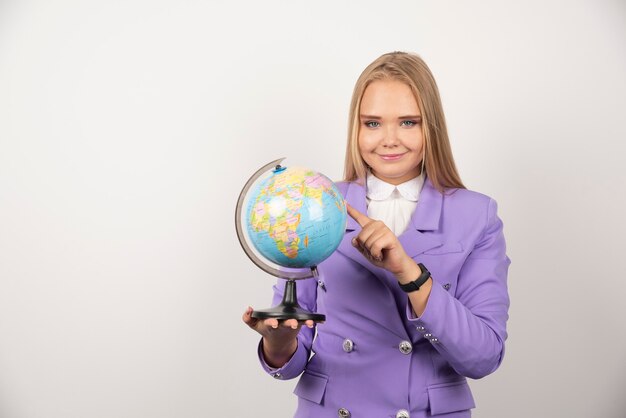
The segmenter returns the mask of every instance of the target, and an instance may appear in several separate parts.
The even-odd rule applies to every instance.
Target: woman
[[[299,283],[298,300],[304,308],[326,314],[327,322],[319,325],[271,319],[260,321],[251,318],[251,307],[244,314],[243,321],[263,336],[258,351],[263,368],[275,377],[283,380],[301,376],[294,392],[300,398],[295,417],[468,417],[475,405],[465,378],[481,378],[496,370],[503,358],[509,302],[506,282],[509,260],[505,252],[503,229],[493,198],[464,189],[454,164],[437,86],[427,65],[415,54],[393,52],[379,57],[363,71],[356,84],[352,98],[344,180],[338,186],[348,204],[349,217],[343,241],[335,253],[318,266],[319,282],[308,280]],[[282,299],[282,282],[275,288],[274,304]]]

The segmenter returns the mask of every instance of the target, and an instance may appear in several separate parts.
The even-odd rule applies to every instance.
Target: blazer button
[[[350,411],[344,408],[340,408],[338,411],[338,416],[341,418],[347,418],[351,417],[351,415]]]
[[[403,409],[402,409],[398,411],[396,415],[396,418],[410,418],[410,415],[408,411]]]
[[[354,343],[349,339],[345,339],[343,342],[343,351],[347,353],[349,353],[353,351],[354,347]]]
[[[401,353],[407,355],[411,353],[412,351],[412,346],[410,342],[408,341],[402,341],[399,345],[399,349]]]

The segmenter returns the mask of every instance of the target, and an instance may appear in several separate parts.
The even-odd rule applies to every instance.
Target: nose
[[[383,138],[382,145],[385,147],[394,147],[398,145],[399,141],[398,136],[397,127],[392,125],[393,124],[388,124],[385,133],[385,137]]]

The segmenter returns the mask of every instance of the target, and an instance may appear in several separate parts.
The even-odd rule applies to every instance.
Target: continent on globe
[[[322,174],[309,169],[297,167],[277,167],[268,178],[262,181],[251,194],[246,213],[246,223],[249,236],[255,248],[267,259],[283,267],[301,268],[315,266],[332,254],[339,244],[344,235],[347,215],[344,199],[332,181]]]

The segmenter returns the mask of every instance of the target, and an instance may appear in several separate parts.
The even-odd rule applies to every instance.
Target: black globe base
[[[253,318],[260,319],[267,319],[274,318],[279,320],[294,319],[301,321],[312,320],[315,322],[322,322],[326,320],[325,315],[309,311],[299,306],[296,293],[296,284],[295,280],[288,280],[286,284],[283,299],[281,303],[275,307],[261,310],[254,310],[251,315]]]

